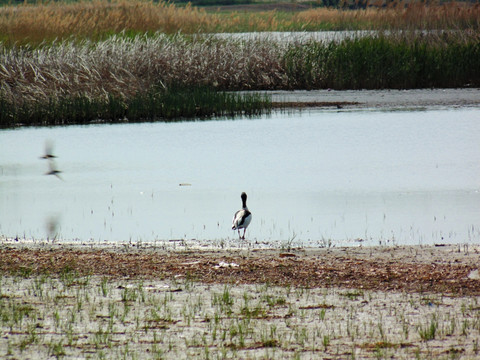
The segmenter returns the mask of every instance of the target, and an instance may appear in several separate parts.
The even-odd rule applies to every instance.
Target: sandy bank
[[[272,95],[272,101],[275,103],[290,102],[295,103],[303,103],[311,107],[335,107],[339,106],[345,109],[366,108],[370,108],[386,110],[401,109],[420,109],[430,107],[453,107],[476,106],[480,106],[480,89],[472,88],[473,89],[463,88],[459,89],[423,89],[401,90],[344,90],[340,91],[330,90],[296,91],[292,92],[284,91],[272,91],[267,93]]]

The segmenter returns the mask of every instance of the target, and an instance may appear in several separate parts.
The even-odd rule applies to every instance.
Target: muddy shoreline
[[[167,359],[218,358],[246,359],[255,358],[282,359],[290,358],[367,359],[390,358],[398,359],[435,358],[473,359],[479,355],[480,321],[480,277],[478,269],[480,245],[402,246],[331,248],[263,249],[246,246],[226,249],[201,247],[197,244],[172,243],[81,243],[59,244],[44,241],[26,242],[3,239],[0,243],[0,354],[8,359],[65,357],[70,358],[163,358]]]
[[[476,88],[458,88],[456,89],[421,89],[399,90],[343,90],[339,91],[333,90],[291,91],[270,91],[266,93],[272,96],[272,101],[276,107],[281,107],[302,108],[330,108],[359,109],[400,110],[405,109],[420,110],[433,107],[444,108],[471,107],[480,106],[480,89]]]
[[[240,248],[234,249],[204,249],[185,244],[178,246],[175,250],[163,244],[103,244],[78,245],[53,244],[44,242],[33,244],[3,244],[0,249],[0,271],[5,274],[16,274],[20,272],[31,274],[61,274],[66,268],[81,275],[96,275],[113,277],[161,279],[190,278],[201,283],[256,284],[268,283],[276,285],[315,288],[339,287],[371,290],[444,293],[453,296],[480,295],[480,282],[477,278],[480,256],[480,245],[404,246],[323,248],[279,249]]]

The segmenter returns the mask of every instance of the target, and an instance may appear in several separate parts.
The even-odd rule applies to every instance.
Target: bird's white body
[[[234,215],[232,223],[232,230],[237,230],[239,235],[240,239],[245,239],[245,234],[246,230],[250,223],[252,219],[252,215],[250,211],[248,209],[246,205],[247,194],[243,193],[241,194],[242,202],[242,209],[238,210]],[[240,229],[244,229],[243,237],[241,236],[240,235]]]
[[[247,208],[237,211],[234,215],[232,229],[235,230],[242,229],[246,229],[250,223],[252,218],[252,215]]]

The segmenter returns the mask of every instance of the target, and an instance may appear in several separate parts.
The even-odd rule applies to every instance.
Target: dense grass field
[[[271,102],[264,96],[248,96],[225,92],[250,90],[422,88],[429,87],[480,87],[480,6],[454,2],[442,5],[411,4],[352,11],[318,7],[298,12],[209,12],[189,5],[178,7],[171,3],[139,1],[89,1],[29,5],[3,6],[0,11],[0,126],[88,123],[95,121],[132,121],[241,114],[255,114],[271,107]],[[367,37],[363,35],[340,41],[278,42],[263,40],[221,40],[206,33],[219,32],[296,30],[318,30],[322,29],[374,29]]]

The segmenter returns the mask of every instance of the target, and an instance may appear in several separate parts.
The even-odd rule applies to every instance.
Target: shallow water
[[[238,236],[231,229],[232,214],[241,206],[240,192],[248,193],[248,205],[253,214],[253,220],[247,232],[247,241],[273,244],[334,245],[394,243],[399,244],[423,244],[479,242],[480,235],[480,109],[461,108],[453,110],[441,109],[422,111],[341,111],[315,110],[247,119],[197,122],[157,123],[31,128],[0,131],[0,235],[11,237],[125,241],[132,240],[204,239],[210,241],[230,241]],[[61,178],[45,174],[48,170],[47,160],[41,159],[46,141],[52,141]]]
[[[379,32],[371,30],[360,30],[358,31],[323,31],[301,32],[255,32],[233,33],[219,33],[208,35],[221,39],[246,40],[273,41],[283,43],[305,43],[311,41],[325,41],[323,42],[339,41],[347,39],[352,39],[375,35]]]

